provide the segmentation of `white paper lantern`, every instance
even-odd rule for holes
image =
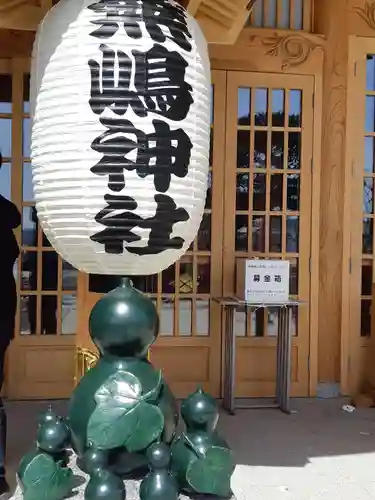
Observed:
[[[31,76],[31,113],[33,118],[31,152],[34,192],[38,214],[43,230],[56,251],[79,270],[99,274],[143,275],[157,273],[173,264],[186,251],[197,234],[203,214],[206,195],[209,160],[210,111],[210,66],[206,41],[196,21],[179,5],[171,0],[60,0],[40,25],[34,46]]]

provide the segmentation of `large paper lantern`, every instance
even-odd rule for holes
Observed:
[[[38,214],[43,230],[56,251],[79,270],[101,274],[153,274],[172,265],[189,247],[199,228],[204,208],[207,187],[210,115],[210,67],[206,41],[196,21],[178,4],[170,0],[60,0],[41,23],[34,46],[31,77],[31,111],[33,120],[31,150],[34,192]]]

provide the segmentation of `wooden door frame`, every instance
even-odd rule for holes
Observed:
[[[308,278],[309,314],[309,331],[308,348],[309,352],[307,361],[308,379],[306,386],[310,396],[315,395],[317,388],[317,372],[318,360],[317,356],[318,346],[318,333],[316,329],[318,309],[319,275],[319,218],[312,215],[320,212],[320,173],[321,139],[322,93],[322,79],[308,74],[296,75],[272,73],[270,77],[279,77],[298,78],[310,76],[313,87],[312,91],[314,99],[314,104],[311,108],[311,125],[313,129],[311,133],[311,143],[310,148],[312,156],[311,160],[310,185],[311,192],[310,207],[311,218],[310,223],[310,262],[305,262],[304,267],[310,266],[310,274]],[[225,295],[233,293],[231,282],[234,272],[235,261],[234,242],[227,240],[223,247],[223,264],[226,268],[223,273],[223,294]],[[234,132],[227,130],[226,161],[233,161],[228,152],[235,142]],[[233,208],[233,194],[226,190],[224,206]],[[226,216],[224,234],[231,234],[233,220]],[[226,179],[224,184],[229,187],[233,171],[227,166],[225,170]],[[258,75],[264,76],[268,74],[262,71],[248,72],[241,71],[242,74],[252,74],[256,80]],[[236,70],[230,73],[236,74]],[[301,216],[301,225],[303,220]]]
[[[363,143],[364,134],[366,87],[362,88],[361,84],[366,82],[366,65],[357,62],[365,62],[366,54],[375,54],[375,38],[350,35],[347,72],[347,103],[345,171],[344,220],[350,220],[350,224],[344,224],[344,233],[342,283],[341,363],[341,390],[343,394],[355,395],[360,387],[363,371],[361,350],[370,348],[370,339],[361,336],[361,284],[362,258],[363,182],[364,148]],[[373,267],[373,280],[375,271]]]

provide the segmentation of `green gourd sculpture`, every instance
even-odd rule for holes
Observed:
[[[152,301],[133,287],[131,281],[125,278],[120,286],[100,299],[91,312],[89,324],[90,334],[100,353],[100,358],[97,364],[85,374],[76,388],[71,399],[69,415],[72,445],[79,456],[83,455],[90,444],[108,453],[109,468],[120,475],[134,474],[148,465],[146,450],[152,443],[160,441],[171,443],[174,437],[178,420],[178,413],[175,400],[163,378],[161,371],[155,369],[147,358],[148,350],[157,337],[159,325],[157,311]]]
[[[21,459],[17,475],[17,479],[23,493],[23,500],[61,500],[69,494],[74,486],[74,476],[72,470],[67,466],[66,449],[69,444],[70,431],[64,420],[56,416],[51,409],[41,415],[38,420],[37,445],[36,449],[29,452]]]
[[[181,411],[182,417],[186,425],[186,431],[182,433],[180,437],[176,439],[172,445],[172,460],[171,464],[172,470],[175,475],[182,490],[191,494],[204,494],[227,498],[232,496],[230,481],[235,468],[234,457],[227,443],[220,437],[216,431],[219,415],[217,403],[210,395],[206,394],[199,388],[195,393],[191,395],[183,402]]]
[[[150,472],[143,480],[140,487],[140,500],[178,500],[179,494],[179,490],[177,482],[175,478],[170,471],[170,466],[171,454],[170,449],[165,443],[157,443],[150,446],[148,453]]]

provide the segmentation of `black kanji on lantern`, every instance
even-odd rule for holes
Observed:
[[[100,0],[87,7],[92,11],[102,14],[102,18],[90,22],[99,27],[90,34],[100,39],[107,39],[113,36],[123,27],[128,36],[134,39],[138,39],[142,37],[141,23],[145,22],[145,28],[153,41],[161,43],[165,42],[167,38],[173,41],[183,49],[189,51],[193,49],[190,41],[192,37],[189,31],[186,18],[185,10],[177,4],[173,4],[166,0]],[[167,27],[169,34],[164,33]]]
[[[111,109],[117,115],[125,115],[129,105],[138,116],[146,117],[150,111],[176,122],[185,119],[193,102],[191,85],[185,81],[185,75],[188,64],[184,58],[176,51],[170,51],[157,43],[148,52],[132,51],[135,60],[134,81],[135,92],[130,90],[132,73],[132,62],[129,56],[124,52],[119,50],[115,51],[107,45],[101,44],[100,49],[103,55],[101,64],[93,59],[89,60],[89,64],[91,75],[91,94],[90,105],[95,114],[100,114],[107,108]],[[116,79],[116,68],[118,73]]]
[[[169,188],[172,175],[182,178],[186,177],[190,161],[192,142],[183,129],[171,130],[168,124],[159,120],[152,120],[155,132],[147,134],[143,131],[136,128],[129,120],[107,118],[101,117],[100,122],[108,129],[93,141],[91,148],[103,155],[97,164],[90,169],[95,175],[109,175],[109,188],[113,191],[121,191],[125,186],[124,170],[136,171],[139,177],[143,178],[149,175],[154,175],[154,182],[157,192],[165,193]],[[126,155],[136,150],[136,156],[134,161]],[[136,140],[130,139],[129,135],[135,136]]]
[[[157,207],[154,217],[143,218],[133,212],[137,207],[137,202],[129,196],[113,195],[107,194],[104,199],[108,205],[96,215],[95,220],[107,228],[91,236],[91,240],[105,245],[105,253],[116,254],[122,254],[125,249],[131,253],[138,255],[155,255],[169,249],[181,249],[184,243],[183,238],[177,237],[171,238],[174,223],[188,221],[189,215],[184,208],[177,208],[175,201],[167,195],[159,194],[154,197]],[[150,230],[147,246],[133,247],[128,245],[142,239],[139,235],[132,231],[137,228]]]

